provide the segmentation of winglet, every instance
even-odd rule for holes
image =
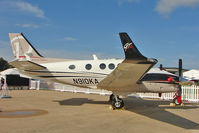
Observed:
[[[147,58],[140,53],[138,49],[137,49],[135,45],[131,39],[128,35],[128,34],[124,32],[120,32],[122,33],[119,33],[120,37],[123,47],[125,54],[125,58],[128,59],[142,59],[146,60]]]

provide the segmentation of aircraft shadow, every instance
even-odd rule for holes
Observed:
[[[76,106],[80,106],[84,104],[88,104],[86,103],[91,104],[110,104],[106,101],[94,101],[87,98],[73,98],[69,99],[60,101],[55,101],[55,100],[52,102],[57,102],[61,105],[65,105]]]
[[[171,103],[169,101],[151,100],[145,100],[138,98],[133,97],[129,97],[125,99],[125,104],[127,108],[128,111],[130,111],[143,115],[152,119],[158,120],[166,123],[170,124],[186,129],[199,129],[199,124],[187,119],[180,116],[167,111],[165,110],[168,109],[179,109],[177,110],[186,109],[192,109],[197,108],[199,107],[194,105],[192,106],[177,107],[173,107],[167,106]],[[147,111],[144,110],[147,108]],[[164,106],[161,106],[162,105]]]
[[[170,112],[166,111],[166,109],[191,109],[198,108],[198,106],[189,104],[189,106],[180,107],[176,108],[178,107],[163,106],[165,105],[169,105],[170,102],[169,101],[151,100],[144,100],[139,98],[133,97],[127,97],[129,98],[124,98],[124,99],[126,110],[145,116],[149,118],[167,123],[173,125],[186,129],[199,129],[199,124],[185,118],[179,116]],[[91,100],[87,98],[72,98],[70,99],[58,101],[53,101],[58,103],[63,106],[65,105],[76,106],[80,106],[84,104],[110,104],[109,102],[105,101],[97,101]]]

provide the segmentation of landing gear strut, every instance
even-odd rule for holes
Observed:
[[[112,93],[109,98],[109,102],[112,102],[114,99],[114,95]]]
[[[110,96],[110,100],[109,100],[111,103],[113,109],[120,109],[124,107],[124,103],[122,99],[120,98],[119,97],[119,96],[111,94]]]

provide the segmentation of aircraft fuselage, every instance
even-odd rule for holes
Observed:
[[[99,82],[101,81],[115,69],[123,60],[121,59],[109,59],[105,60],[72,60],[55,62],[47,63],[40,61],[41,65],[46,67],[48,69],[42,70],[27,70],[22,72],[26,74],[33,76],[33,75],[37,78],[55,82],[60,82],[58,83],[73,85],[73,86],[86,87],[92,89],[96,89]],[[136,88],[128,89],[122,92],[123,94],[125,93],[140,92],[152,92],[156,93],[167,92],[173,92],[177,90],[178,89],[178,85],[177,83],[178,77],[174,75],[164,72],[164,73],[160,71],[154,73],[149,71],[149,72],[145,74],[141,81],[137,83],[137,87]],[[175,82],[170,82],[169,83],[168,78],[173,77]]]

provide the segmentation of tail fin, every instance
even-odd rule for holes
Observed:
[[[34,58],[39,58],[44,57],[37,52],[37,51],[24,36],[22,33],[9,33],[10,41],[12,46],[14,57],[17,59],[22,58],[26,58],[24,59],[30,60]]]
[[[119,33],[120,37],[123,47],[125,54],[125,58],[128,59],[147,59],[146,57],[142,55],[136,47],[135,45],[130,38],[127,33],[123,32],[124,33]]]

